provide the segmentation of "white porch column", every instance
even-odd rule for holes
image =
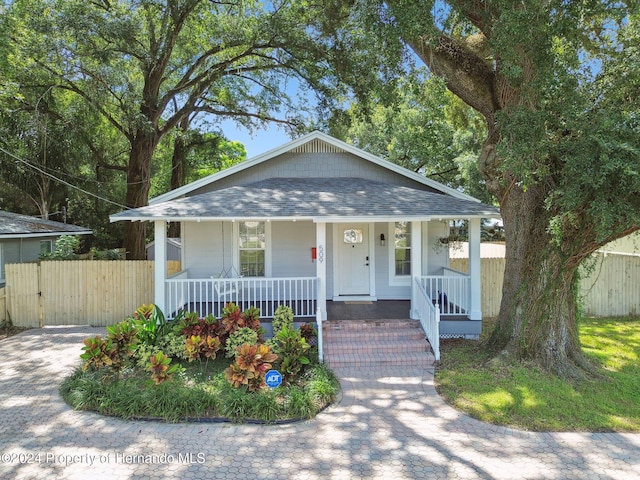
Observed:
[[[317,256],[316,261],[316,275],[318,279],[317,306],[317,312],[322,320],[327,320],[327,314],[326,304],[327,300],[327,270],[326,266],[327,262],[326,231],[326,222],[316,223],[316,252]]]
[[[413,277],[422,277],[422,222],[418,221],[413,221],[411,224],[411,283],[410,285],[412,294],[411,299],[410,318],[414,319],[418,319],[418,312],[414,309],[418,302],[413,296],[414,289],[413,286]]]
[[[154,222],[155,235],[154,238],[154,251],[155,255],[154,266],[154,302],[159,309],[167,316],[171,313],[165,311],[165,282],[167,274],[166,235],[166,222],[162,220],[158,220]]]
[[[480,250],[481,230],[480,226],[481,222],[479,218],[469,219],[469,264],[470,286],[470,297],[469,320],[482,320],[481,301],[481,257]]]

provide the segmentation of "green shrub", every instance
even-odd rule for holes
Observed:
[[[313,324],[309,323],[301,324],[299,328],[301,336],[312,346],[317,344],[317,331]]]
[[[162,351],[169,357],[176,359],[186,359],[185,352],[186,337],[181,335],[176,335],[174,332],[170,331],[163,336],[157,339],[157,348]]]
[[[273,334],[274,338],[283,328],[288,328],[293,330],[294,326],[294,315],[292,310],[289,306],[281,305],[280,304],[274,313],[272,322]]]
[[[265,387],[265,375],[272,367],[271,362],[277,360],[277,355],[271,352],[268,346],[263,344],[259,345],[242,344],[239,348],[236,355],[236,361],[225,370],[225,377],[230,384],[237,388],[243,387],[250,392],[259,390]]]
[[[121,366],[128,362],[133,356],[139,341],[137,336],[138,330],[135,326],[132,321],[125,320],[117,324],[106,327],[107,335],[107,339],[112,341],[115,347],[117,356],[114,360],[116,366]]]
[[[172,360],[160,351],[156,355],[151,357],[147,369],[151,374],[152,379],[156,385],[171,380],[174,375],[182,371],[183,367],[179,365],[171,365]]]
[[[120,367],[117,347],[111,339],[102,339],[99,335],[94,337],[88,338],[83,341],[85,346],[81,348],[84,352],[80,356],[84,363],[83,369],[99,369],[106,366],[116,369]]]
[[[235,357],[237,349],[243,344],[254,345],[258,343],[259,335],[256,331],[246,327],[241,327],[231,334],[227,340],[225,349],[227,358],[231,358]]]
[[[190,337],[186,338],[185,347],[185,355],[189,362],[199,359],[206,358],[207,362],[210,359],[215,359],[217,354],[221,347],[220,341],[218,337],[212,336],[201,337],[197,335],[193,335]]]
[[[56,240],[54,250],[53,252],[39,255],[41,260],[74,260],[79,258],[76,252],[79,248],[80,244],[80,240],[77,236],[63,235]]]
[[[185,352],[185,348],[186,338],[172,333],[169,333],[157,341],[158,345],[150,345],[143,343],[139,343],[133,355],[133,359],[137,367],[144,369],[152,356],[154,356],[161,351],[171,358],[179,360],[186,359]]]
[[[285,381],[290,381],[301,373],[305,365],[310,363],[309,359],[306,354],[310,347],[306,340],[301,336],[300,331],[285,327],[277,333],[273,340],[274,344],[273,351],[279,356],[277,366]]]
[[[138,338],[141,343],[148,345],[155,345],[158,339],[162,337],[171,331],[171,327],[167,322],[163,313],[156,305],[150,304],[149,305],[143,304],[134,313],[132,317],[134,324],[138,330]]]
[[[330,369],[324,364],[317,364],[310,367],[304,375],[302,379],[306,386],[306,390],[316,403],[322,405],[334,402],[340,389],[340,385],[338,380]]]
[[[104,380],[108,377],[107,372],[96,370],[85,371],[84,369],[77,369],[74,374],[63,381],[60,388],[60,393],[64,400],[73,408],[77,410],[98,410],[103,397],[108,389],[108,383]]]

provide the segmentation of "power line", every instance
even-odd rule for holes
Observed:
[[[20,162],[44,175],[48,176],[50,178],[71,188],[78,190],[85,194],[106,202],[124,209],[131,209],[128,207],[123,205],[83,189],[57,177],[52,174],[33,164],[17,156],[1,147],[0,146],[0,151]]]

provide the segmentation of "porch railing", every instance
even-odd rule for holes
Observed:
[[[470,299],[470,277],[465,273],[443,267],[441,275],[422,276],[420,279],[421,283],[427,294],[434,302],[438,304],[442,316],[461,315],[467,315],[469,311]]]
[[[440,353],[439,342],[440,336],[439,332],[440,314],[440,309],[437,303],[435,304],[429,296],[426,291],[422,281],[419,277],[414,277],[413,287],[413,298],[416,303],[414,309],[417,314],[420,323],[433,350],[436,362],[440,360]]]
[[[222,315],[222,310],[227,303],[232,302],[236,304],[243,310],[252,307],[260,308],[260,318],[271,318],[279,305],[287,305],[291,307],[296,317],[316,317],[318,279],[314,277],[248,278],[229,278],[191,279],[182,271],[165,281],[166,290],[165,305],[170,319],[181,309],[198,312],[202,316],[212,314],[218,317]]]

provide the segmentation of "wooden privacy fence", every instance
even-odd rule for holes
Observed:
[[[11,264],[5,265],[6,286],[5,291],[6,305],[4,309],[0,293],[0,321],[3,313],[17,326],[34,327],[52,325],[86,325],[103,326],[117,323],[130,314],[143,303],[153,303],[154,289],[153,273],[154,269],[154,261],[44,261],[40,263]],[[169,273],[180,271],[180,262],[168,262],[167,268]]]
[[[605,253],[599,252],[594,255],[592,268],[583,270],[580,291],[582,309],[585,315],[598,317],[639,315],[640,311],[640,255],[632,255]],[[498,316],[502,294],[505,258],[482,258],[481,299],[483,316],[488,318]],[[465,272],[468,272],[468,259],[464,258],[451,259],[451,268]]]
[[[6,318],[7,311],[6,290],[4,287],[0,287],[0,324],[5,321],[7,317]]]
[[[18,326],[35,327],[49,325],[88,325],[103,326],[117,323],[130,314],[141,304],[154,302],[153,261],[46,261],[39,264],[10,264],[5,267],[6,287],[0,290],[0,323],[4,316]],[[617,316],[638,315],[640,311],[640,256],[600,253],[595,255],[595,265],[585,274],[581,283],[582,306],[587,316]],[[504,265],[504,258],[482,258],[482,309],[484,318],[498,316],[501,301]],[[468,271],[468,259],[451,259],[451,268],[462,271]],[[168,273],[180,271],[180,262],[168,262]]]
[[[505,258],[481,258],[481,305],[483,317],[497,317],[500,309],[502,294]],[[468,272],[468,258],[452,258],[450,261],[450,268],[464,272]]]
[[[623,254],[600,252],[595,257],[595,264],[583,274],[583,279],[581,283],[581,292],[585,314],[598,317],[607,316],[619,316],[638,315],[640,311],[640,255]]]

